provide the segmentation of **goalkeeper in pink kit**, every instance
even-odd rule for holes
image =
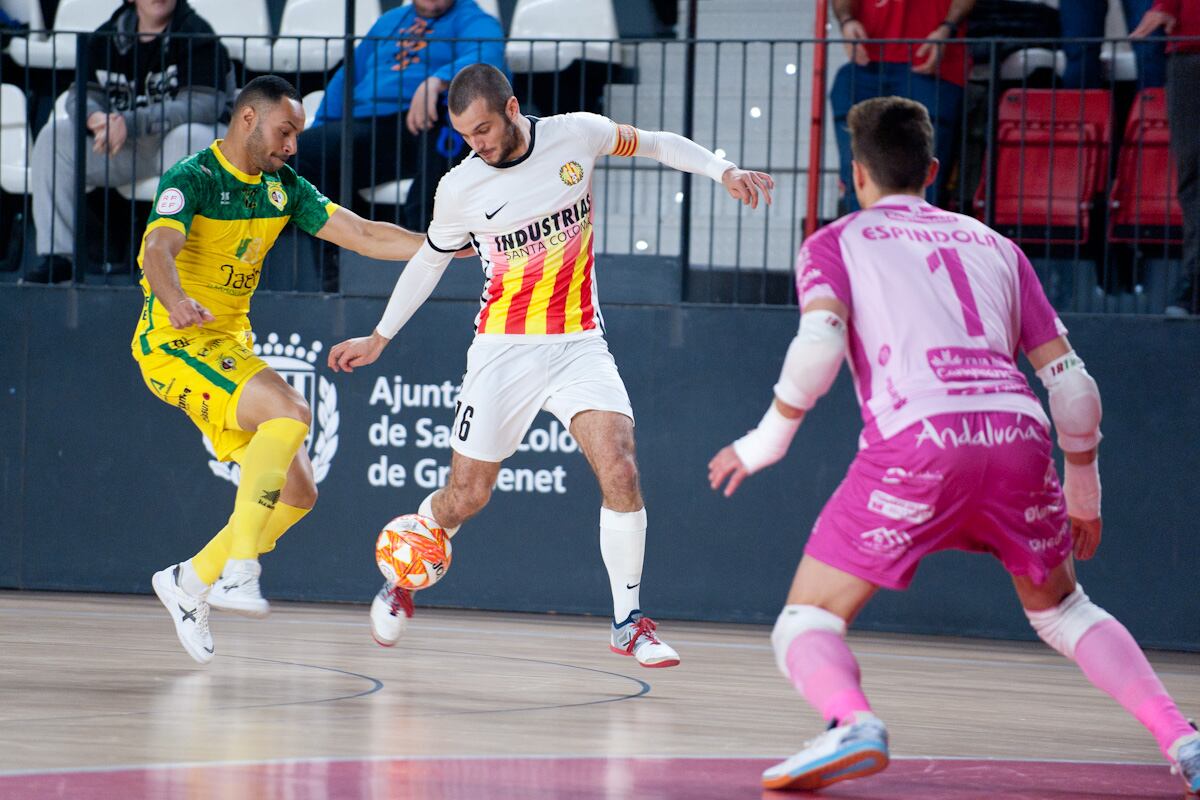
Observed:
[[[1078,664],[1088,679],[1119,702],[1147,728],[1190,791],[1200,790],[1200,736],[1184,718],[1125,626],[1090,601],[1075,576],[1073,558],[1089,559],[1100,543],[1100,396],[1021,250],[977,220],[929,206],[921,197],[937,173],[931,122],[924,106],[907,99],[883,96],[856,105],[850,113],[855,191],[863,209],[828,225],[805,242],[798,258],[796,279],[802,314],[798,333],[789,346],[771,406],[757,427],[715,455],[709,466],[710,485],[730,496],[746,477],[782,459],[805,414],[831,386],[844,358],[849,362],[863,419],[858,455],[817,519],[771,639],[778,667],[831,725],[795,755],[763,772],[765,788],[813,789],[878,772],[888,764],[888,734],[861,690],[858,664],[844,640],[847,627],[879,588],[906,589],[924,555],[947,549],[992,553],[1004,564],[1031,625],[1044,642]],[[1022,350],[1049,393],[1049,419],[1015,362]],[[1051,419],[1066,457],[1061,487],[1052,457]]]

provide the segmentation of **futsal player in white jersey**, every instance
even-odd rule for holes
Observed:
[[[434,519],[451,534],[487,504],[502,462],[516,451],[539,409],[554,414],[577,440],[597,477],[601,491],[600,548],[609,576],[614,608],[610,648],[650,668],[678,665],[680,656],[656,636],[656,624],[641,612],[639,599],[647,521],[639,484],[630,401],[603,335],[594,274],[594,234],[591,186],[596,161],[605,156],[645,156],[721,183],[732,197],[756,208],[761,194],[770,203],[771,177],[742,169],[674,133],[643,131],[591,113],[571,113],[538,119],[523,116],[505,75],[490,65],[476,64],[459,71],[449,90],[450,121],[474,152],[441,179],[425,244],[405,268],[375,332],[334,346],[328,356],[331,369],[348,371],[374,362],[432,291],[455,251],[469,244],[477,250],[485,272],[485,284],[453,426],[451,469],[446,486],[424,499],[418,512]],[[413,607],[406,591],[386,584],[372,603],[372,635],[384,646],[395,644]]]
[[[850,111],[854,187],[863,211],[843,217],[806,241],[797,260],[797,283],[802,313],[799,331],[789,347],[769,410],[756,428],[718,453],[709,464],[710,485],[730,496],[745,478],[782,458],[805,414],[830,387],[844,358],[849,361],[864,421],[858,455],[816,521],[772,639],[778,667],[832,726],[797,754],[763,773],[766,788],[812,789],[878,772],[888,764],[888,733],[862,693],[858,664],[844,641],[845,630],[879,588],[905,589],[924,555],[947,548],[992,553],[1004,564],[1035,632],[1051,647],[1077,663],[1090,681],[1113,697],[1147,727],[1193,791],[1200,789],[1200,736],[1189,726],[1125,627],[1090,601],[1076,580],[1072,559],[1092,557],[1101,538],[1100,487],[1097,456],[1101,407],[1097,386],[1075,354],[1027,259],[1014,244],[976,220],[927,205],[921,196],[936,174],[930,119],[924,106],[907,99],[884,97],[861,102]],[[1066,457],[1061,488],[1053,461],[1050,422],[1014,360],[1022,350],[1049,391],[1050,414]]]

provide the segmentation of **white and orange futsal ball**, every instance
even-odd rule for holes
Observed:
[[[406,514],[391,520],[380,533],[376,542],[376,562],[388,582],[410,590],[423,589],[433,585],[445,575],[450,565],[452,548],[449,536],[433,519],[417,514]]]

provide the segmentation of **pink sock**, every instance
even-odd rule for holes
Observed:
[[[788,671],[794,685],[810,704],[816,708],[824,719],[841,721],[858,711],[871,711],[870,706],[861,688],[859,665],[842,637],[829,631],[813,630],[802,634],[792,641],[787,652]]]
[[[1074,650],[1075,660],[1091,683],[1113,697],[1154,735],[1164,755],[1178,738],[1194,733],[1159,679],[1140,648],[1126,628],[1115,619],[1107,619],[1094,625],[1084,633]]]

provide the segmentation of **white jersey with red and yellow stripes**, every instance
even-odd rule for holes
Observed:
[[[633,156],[637,150],[638,130],[595,114],[580,112],[540,118],[532,118],[528,150],[517,160],[494,166],[473,155],[444,175],[439,185],[433,219],[428,230],[429,245],[442,252],[452,252],[470,243],[480,255],[485,277],[480,311],[475,320],[476,336],[497,337],[581,337],[602,332],[595,273],[592,183],[596,160],[604,155]]]

